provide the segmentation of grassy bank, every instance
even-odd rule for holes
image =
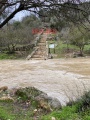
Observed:
[[[55,54],[56,54],[58,59],[59,58],[65,57],[66,54],[72,54],[74,52],[79,52],[80,50],[78,49],[80,48],[74,45],[70,44],[66,45],[68,44],[61,42],[63,41],[49,41],[48,44],[52,44],[52,43],[56,44],[55,51],[55,53],[54,53],[54,49],[51,48],[50,51],[51,54]],[[90,55],[90,43],[89,45],[85,45],[83,53],[86,55]]]
[[[0,53],[0,60],[9,59],[16,59],[16,58],[15,54],[12,54]]]
[[[27,88],[29,89],[25,88],[27,89],[23,89],[23,91],[19,90],[16,95],[15,93],[13,97],[14,101],[12,99],[10,100],[0,100],[0,120],[52,120],[52,117],[56,119],[54,120],[90,120],[90,92],[87,93],[81,97],[82,98],[76,101],[77,102],[72,102],[68,103],[66,107],[62,107],[62,109],[58,109],[58,110],[53,109],[53,111],[52,112],[48,111],[45,109],[41,108],[38,104],[38,103],[33,100],[34,96],[35,95],[39,93],[35,90],[36,91],[31,91],[31,89]],[[30,95],[31,93],[33,97],[29,96],[26,95]],[[7,90],[6,93],[4,92],[6,94],[7,94]],[[9,93],[9,94],[13,95],[10,93]],[[26,92],[29,91],[28,93]]]
[[[63,107],[61,110],[58,110],[51,112],[49,115],[48,112],[46,116],[42,110],[42,112],[38,114],[38,119],[36,120],[51,120],[52,117],[55,117],[56,119],[57,120],[90,120],[90,108],[86,109],[85,108],[83,112],[82,110],[80,111],[79,112],[80,106],[81,105],[77,103],[77,104],[70,106]],[[28,108],[24,108],[20,106],[21,104],[20,102],[20,105],[14,105],[11,103],[7,103],[7,104],[3,102],[1,103],[0,104],[0,119],[3,120],[33,120],[34,116],[35,116],[33,110],[34,112],[35,107],[31,107],[27,109]]]
[[[84,94],[81,98],[82,99],[77,100],[76,102],[72,102],[68,103],[66,107],[64,107],[60,110],[54,111],[48,115],[42,117],[42,120],[51,120],[52,116],[55,117],[56,120],[90,120],[90,92],[88,92]]]
[[[90,120],[90,107],[89,109],[85,109],[85,111],[79,111],[81,112],[78,111],[79,109],[78,110],[79,104],[75,104],[75,105],[64,107],[63,106],[62,110],[59,110],[55,111],[48,115],[42,117],[42,120],[51,120],[52,117],[55,117],[56,119],[57,120]]]
[[[15,51],[15,53],[9,54],[5,51],[2,53],[0,53],[0,60],[11,59],[26,59],[26,57],[32,52],[30,51]]]
[[[77,46],[70,44],[66,45],[68,44],[61,42],[63,41],[56,41],[52,40],[54,41],[50,41],[49,40],[48,45],[51,44],[56,44],[55,50],[51,48],[50,51],[51,54],[55,55],[55,58],[64,58],[67,54],[71,54],[70,55],[74,53],[72,52],[79,52],[79,48]],[[32,48],[30,51],[15,51],[15,53],[13,54],[7,54],[7,51],[3,51],[3,53],[0,53],[0,60],[7,59],[20,59],[24,58],[24,59],[32,52]],[[90,56],[90,45],[85,45],[83,53],[87,56]]]

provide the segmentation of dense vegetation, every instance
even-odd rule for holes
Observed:
[[[2,29],[1,28],[0,35],[0,50],[1,54],[0,52],[1,59],[6,57],[7,58],[11,58],[11,57],[7,57],[7,53],[10,56],[12,56],[9,54],[15,55],[15,58],[20,57],[22,57],[28,55],[32,50],[35,43],[34,42],[35,37],[33,33],[32,34],[33,29],[38,28],[40,26],[40,22],[39,18],[38,18],[34,15],[29,15],[31,16],[26,16],[26,17],[21,20],[23,21],[14,21],[14,22],[9,24]],[[2,57],[3,56],[5,57]]]
[[[76,1],[72,1],[75,3],[70,2],[66,2],[62,4],[57,2],[57,7],[53,1],[50,3],[47,1],[49,5],[54,6],[49,9],[47,5],[47,7],[42,6],[45,5],[46,5],[46,3],[39,1],[35,2],[36,8],[38,7],[42,7],[39,9],[38,10],[38,14],[37,16],[35,10],[34,13],[36,14],[30,14],[30,15],[25,17],[20,21],[13,21],[7,22],[14,17],[10,18],[9,13],[10,12],[11,16],[14,12],[8,7],[12,6],[13,8],[13,1],[11,4],[9,1],[5,0],[4,3],[1,0],[1,6],[0,6],[2,11],[0,11],[1,17],[0,15],[0,19],[1,25],[2,25],[4,21],[7,23],[0,31],[0,57],[1,55],[0,59],[8,58],[12,58],[11,59],[25,56],[25,57],[32,51],[35,44],[35,37],[36,37],[32,32],[35,28],[36,30],[41,29],[49,29],[49,28],[58,30],[57,31],[57,33],[55,35],[54,40],[53,38],[53,34],[51,35],[52,39],[55,41],[57,40],[60,46],[56,47],[57,54],[59,57],[58,53],[64,53],[61,51],[65,51],[66,48],[62,48],[62,46],[67,46],[66,54],[67,54],[70,48],[67,47],[69,46],[73,46],[76,50],[77,48],[79,49],[74,52],[79,52],[80,56],[84,56],[82,55],[86,52],[89,53],[90,35],[90,29],[89,31],[90,25],[89,21],[90,17],[89,13],[90,9],[89,8],[90,2],[85,2],[77,4],[76,5]],[[29,5],[25,2],[27,1],[23,1],[23,5],[22,2],[20,1],[14,1],[14,4],[17,5],[17,3],[21,5],[17,7],[23,6],[25,7]],[[4,8],[3,4],[5,4],[9,12],[7,10],[4,12],[5,9]],[[38,6],[39,2],[42,3],[40,6]],[[20,11],[21,11],[25,8],[21,8]],[[88,50],[86,50],[86,45],[88,48]],[[33,4],[29,4],[33,7],[35,7],[31,5]],[[30,10],[28,7],[27,10]],[[15,14],[19,12],[17,10],[17,12]],[[27,2],[30,3],[30,1]],[[16,12],[16,7],[15,10]],[[6,22],[5,20],[6,18]]]
[[[33,49],[33,48],[35,45],[35,40],[36,34],[33,34],[33,30],[38,30],[44,28],[45,30],[45,28],[49,29],[49,28],[53,29],[57,29],[58,26],[58,28],[57,33],[53,34],[50,34],[48,37],[50,36],[51,38],[51,43],[55,43],[59,45],[54,49],[56,49],[56,53],[55,54],[59,57],[64,57],[65,55],[66,54],[71,52],[69,51],[76,52],[82,56],[85,54],[88,54],[89,56],[90,50],[90,31],[87,30],[89,29],[85,29],[82,25],[75,26],[75,25],[71,23],[67,24],[65,20],[62,21],[64,22],[57,22],[57,18],[54,16],[50,18],[50,16],[47,20],[46,18],[46,22],[41,22],[43,21],[43,17],[40,17],[40,18],[34,15],[30,15],[23,18],[22,21],[13,21],[13,23],[10,23],[2,29],[1,28],[0,35],[0,59],[11,59],[22,58],[26,58],[27,55],[30,54]],[[90,25],[86,22],[85,24],[89,27]],[[52,52],[51,52],[52,54],[54,53]],[[52,49],[51,51],[53,51]]]

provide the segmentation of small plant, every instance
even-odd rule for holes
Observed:
[[[25,87],[27,88],[22,88],[17,90],[16,93],[17,96],[24,97],[26,96],[28,98],[32,97],[33,98],[41,94],[43,92],[41,91],[40,91],[33,87]]]
[[[78,107],[79,113],[81,111],[85,111],[85,110],[90,108],[90,91],[88,92],[86,92],[82,97],[79,101],[78,99]]]

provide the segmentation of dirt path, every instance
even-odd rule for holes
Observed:
[[[14,87],[19,87],[34,86],[39,89],[45,92],[50,96],[58,98],[62,104],[63,105],[67,104],[65,103],[72,99],[75,99],[80,96],[86,91],[90,90],[90,58],[76,58],[74,59],[59,59],[53,60],[55,59],[49,60],[28,60],[30,61],[24,60],[8,60],[0,61],[0,86],[2,86],[7,85],[10,89]]]

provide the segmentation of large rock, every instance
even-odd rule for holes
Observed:
[[[36,99],[34,100],[39,101],[41,100],[48,101],[48,95],[46,93],[42,93],[34,98]]]
[[[8,96],[4,96],[0,98],[0,101],[5,101],[8,102],[6,101],[14,102],[14,99],[12,97]]]
[[[51,107],[46,101],[42,100],[38,101],[39,103],[39,107],[44,109],[45,110],[49,112],[52,111]]]
[[[60,109],[62,107],[60,101],[56,98],[50,98],[49,96],[48,102],[51,107],[52,108],[56,109]]]
[[[21,88],[17,90],[15,94],[23,98],[25,97],[27,99],[32,99],[30,100],[38,102],[39,107],[40,107],[49,111],[51,111],[51,109],[60,109],[61,107],[60,101],[56,98],[49,97],[46,93],[44,93],[41,91],[33,87],[29,87],[27,88]]]
[[[40,94],[39,96],[35,97],[35,100],[38,101],[39,103],[41,104],[41,103],[45,103],[45,102],[48,104],[48,106],[50,106],[50,108],[52,108],[52,109],[60,109],[61,108],[61,104],[60,101],[57,98],[52,98],[52,97],[50,97],[46,94],[45,93]],[[43,101],[43,102],[40,101]],[[41,102],[41,103],[40,103]]]
[[[8,87],[7,86],[4,86],[0,87],[0,92],[3,91],[9,90],[8,89]]]

